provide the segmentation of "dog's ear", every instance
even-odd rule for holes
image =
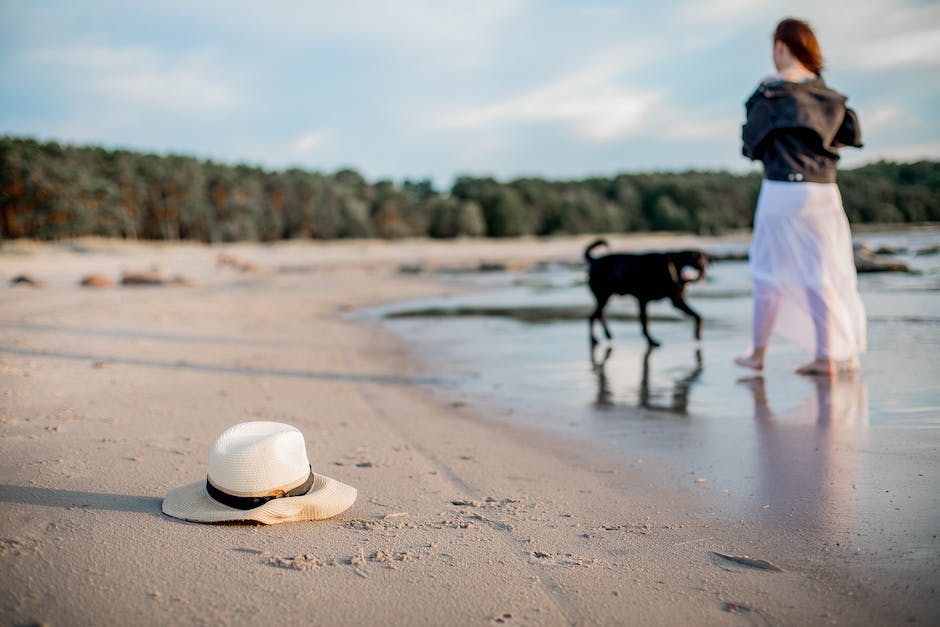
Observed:
[[[688,250],[684,252],[684,259],[685,263],[699,267],[703,267],[708,264],[708,259],[707,254],[699,250]]]
[[[682,252],[682,261],[684,265],[694,266],[700,268],[704,268],[709,262],[707,255],[703,252],[699,250],[686,250]]]
[[[709,261],[710,261],[708,255],[702,251],[698,251],[696,261],[701,273],[699,277],[699,281],[705,278]]]

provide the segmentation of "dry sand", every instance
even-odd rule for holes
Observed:
[[[460,289],[425,274],[400,274],[402,264],[447,265],[577,258],[586,239],[510,242],[293,244],[215,247],[136,245],[95,240],[63,245],[7,244],[0,254],[0,569],[0,615],[4,624],[428,624],[895,624],[937,621],[936,589],[867,576],[848,546],[823,553],[818,545],[714,514],[709,497],[604,451],[500,422],[434,388],[435,376],[408,359],[408,348],[380,328],[342,317],[350,308]],[[159,503],[169,488],[204,477],[208,449],[215,436],[234,422],[257,419],[287,422],[304,431],[313,468],[359,488],[358,502],[333,520],[272,526],[188,524],[162,515]],[[82,276],[153,271],[165,277],[184,276],[187,284],[159,287],[79,288]],[[622,247],[686,245],[689,238],[624,239]],[[7,286],[18,273],[44,281],[43,287]],[[253,267],[243,268],[215,262],[220,251]]]

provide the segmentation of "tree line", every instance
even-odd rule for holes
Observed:
[[[249,165],[228,165],[187,156],[151,154],[89,146],[73,146],[27,138],[5,137],[0,138],[0,238],[56,239],[90,235],[130,239],[223,241],[271,241],[300,238],[312,239],[485,236],[495,237],[648,231],[678,231],[709,234],[751,226],[761,177],[759,173],[737,174],[721,171],[623,174],[566,181],[525,178],[504,182],[488,177],[458,177],[449,191],[437,191],[429,180],[369,182],[355,170],[345,169],[330,174],[294,169],[272,171]],[[847,215],[852,223],[902,223],[940,221],[940,161],[907,163],[881,162],[839,172],[839,181]]]

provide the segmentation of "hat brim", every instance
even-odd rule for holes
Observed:
[[[255,521],[266,524],[326,519],[338,515],[352,506],[357,496],[357,489],[331,478],[313,473],[314,481],[309,491],[304,495],[274,499],[256,508],[245,510],[229,507],[215,500],[207,493],[205,479],[170,490],[162,504],[162,511],[169,516],[193,522],[210,523],[245,521]]]

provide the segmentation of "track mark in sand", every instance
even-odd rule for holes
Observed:
[[[458,515],[465,520],[478,521],[500,531],[512,532],[515,528],[511,523],[493,519],[479,512],[470,510],[494,511],[495,514],[513,516],[528,514],[531,510],[544,506],[541,502],[530,501],[527,497],[498,499],[489,495],[484,501],[480,501],[464,499],[452,500],[451,505],[467,509],[458,510]]]
[[[553,603],[559,613],[572,625],[584,622],[578,610],[565,593],[564,589],[541,567],[536,575],[534,568],[541,566],[526,555],[527,551],[519,540],[513,537],[513,528],[508,525],[502,528],[491,526],[513,556],[533,574],[533,579]],[[426,459],[428,463],[437,468],[441,475],[464,494],[479,494],[480,491],[471,487],[455,469],[443,461],[439,455],[429,450],[418,441],[409,430],[391,416],[381,403],[368,391],[360,388],[357,392],[376,417],[399,436],[413,450]],[[464,519],[458,522],[459,526],[474,525],[473,521]]]
[[[469,494],[475,492],[452,467],[441,460],[439,455],[422,446],[411,434],[406,432],[398,422],[393,419],[383,407],[382,403],[375,399],[371,393],[361,388],[357,390],[359,395],[377,418],[403,440],[412,450],[416,451],[449,480],[460,488],[462,492]]]
[[[482,514],[489,510],[498,515],[515,515],[524,514],[543,505],[538,502],[531,502],[526,498],[508,498],[498,499],[489,495],[484,501],[464,500],[452,500],[451,504],[461,509],[440,513],[440,517],[426,521],[414,520],[408,512],[394,512],[371,520],[361,519],[351,519],[342,522],[343,526],[352,529],[365,531],[407,529],[480,529],[487,527],[500,531],[514,532],[513,524]]]
[[[315,571],[325,567],[352,566],[360,576],[366,577],[368,573],[370,564],[379,565],[391,570],[397,570],[402,563],[415,561],[430,557],[432,553],[433,545],[428,545],[421,549],[397,551],[386,549],[371,550],[368,554],[360,547],[359,552],[348,558],[325,558],[312,553],[307,553],[290,556],[283,556],[273,555],[267,551],[243,548],[233,549],[239,552],[259,555],[263,557],[261,563],[272,567],[298,571]]]
[[[607,523],[591,527],[587,532],[580,534],[580,537],[588,539],[594,538],[607,532],[621,532],[645,536],[654,536],[672,530],[686,529],[690,525],[684,522],[672,523],[653,522],[648,515],[645,521],[630,521],[622,523]],[[709,540],[712,538],[702,538],[698,539],[674,543],[672,548],[688,544]]]
[[[373,531],[377,530],[386,531],[398,529],[415,529],[427,526],[426,524],[405,520],[405,516],[398,516],[392,517],[384,516],[376,520],[354,519],[344,520],[341,524],[345,527],[351,529],[365,531]]]
[[[380,464],[368,459],[368,447],[358,447],[353,453],[344,455],[343,461],[332,461],[333,465],[340,466],[350,466],[360,468],[376,468],[380,466]]]
[[[505,523],[488,518],[478,514],[471,514],[466,516],[466,518],[479,521],[487,525],[492,528],[502,531],[511,532],[516,528],[510,523]]]
[[[536,560],[543,560],[550,564],[558,566],[574,566],[591,567],[597,565],[598,561],[594,558],[587,558],[569,553],[556,553],[534,550],[528,553],[530,557]]]
[[[405,529],[480,529],[484,526],[479,522],[484,522],[495,528],[500,528],[497,524],[479,517],[474,520],[463,517],[459,515],[449,516],[442,514],[442,518],[423,522],[407,521],[400,519],[391,519],[381,518],[372,520],[358,519],[352,519],[341,522],[343,526],[351,529],[363,531],[387,531]]]
[[[768,561],[747,556],[733,556],[724,554],[717,552],[709,552],[718,567],[731,572],[739,572],[742,570],[734,565],[743,566],[754,569],[775,572],[784,572],[782,569]]]
[[[726,613],[735,614],[745,619],[750,625],[761,626],[768,626],[774,624],[763,612],[755,608],[742,603],[732,602],[727,601],[722,603],[721,610]]]
[[[267,558],[266,563],[272,566],[291,570],[306,571],[317,570],[323,566],[323,562],[315,555],[309,553],[290,557],[271,556]]]
[[[607,524],[591,528],[591,532],[614,531],[621,531],[629,533],[633,533],[643,535],[651,535],[655,534],[654,525],[649,519],[643,522],[629,522],[621,524]]]
[[[414,561],[426,557],[430,556],[430,552],[425,553],[409,551],[398,551],[380,550],[372,553],[369,557],[370,560],[384,565],[391,569],[398,569],[397,563]]]
[[[13,537],[2,537],[0,540],[0,555],[5,555],[8,553],[19,555],[25,554],[35,543],[24,539]]]

